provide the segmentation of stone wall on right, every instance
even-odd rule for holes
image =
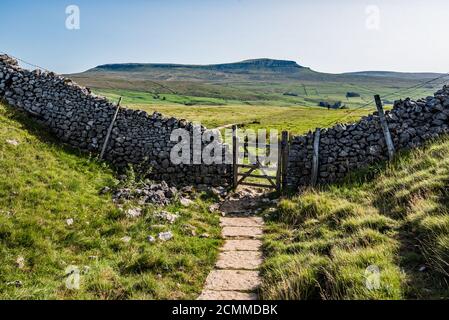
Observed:
[[[331,128],[321,130],[319,153],[318,184],[325,184],[334,182],[343,178],[350,172],[384,160],[388,160],[388,154],[384,136],[377,113],[362,118],[359,122],[347,125],[339,124]],[[433,139],[449,132],[449,86],[444,86],[442,90],[437,91],[433,96],[415,101],[408,99],[396,101],[392,110],[385,112],[386,118],[393,142],[396,150],[410,149],[421,145],[426,141]],[[293,137],[291,141],[287,171],[287,187],[295,189],[302,186],[310,185],[311,181],[314,135],[312,131],[305,135]]]

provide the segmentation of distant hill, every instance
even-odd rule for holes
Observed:
[[[187,65],[179,64],[135,63],[111,64],[101,65],[80,74],[70,75],[73,77],[84,77],[99,76],[107,78],[139,80],[174,81],[232,82],[251,81],[274,81],[278,82],[305,81],[351,81],[364,80],[369,81],[374,79],[386,78],[388,79],[395,78],[403,80],[415,80],[435,78],[440,74],[433,73],[408,73],[377,71],[367,71],[337,74],[321,73],[300,65],[294,61],[263,58],[259,59],[244,60],[240,62],[208,65]]]
[[[316,79],[319,74],[292,61],[268,59],[255,59],[232,63],[205,65],[162,64],[127,63],[121,64],[111,64],[101,65],[80,74],[71,76],[79,77],[100,76],[114,78],[141,80],[172,81],[207,81],[220,82],[253,81],[290,81],[294,79]]]
[[[81,73],[68,75],[71,79],[100,93],[112,93],[118,90],[137,91],[155,94],[154,102],[159,103],[158,94],[174,95],[178,97],[165,96],[166,101],[189,101],[190,105],[194,99],[185,97],[202,97],[226,100],[220,102],[232,101],[264,103],[268,101],[275,104],[298,104],[304,106],[318,106],[322,101],[332,103],[347,99],[347,92],[354,92],[363,97],[357,99],[352,98],[345,106],[361,106],[371,99],[374,93],[386,95],[438,76],[432,73],[405,73],[378,71],[370,71],[336,74],[317,72],[294,61],[263,58],[230,63],[205,65],[195,65],[152,63],[130,63],[101,65]],[[435,88],[432,83],[424,87],[429,92],[415,91],[410,93],[415,96],[425,95],[433,92]],[[121,95],[127,94],[122,91]],[[139,100],[143,103],[148,101]]]
[[[263,58],[265,59],[259,59],[245,60],[240,62],[220,64],[202,65],[165,64],[157,64],[148,63],[150,64],[139,63],[111,64],[101,65],[89,71],[109,71],[132,72],[139,72],[150,71],[153,69],[181,69],[202,70],[229,71],[260,70],[266,69],[275,72],[279,72],[292,71],[303,68],[294,61],[280,60],[269,59]]]

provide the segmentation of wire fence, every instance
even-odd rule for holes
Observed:
[[[9,56],[9,57],[13,58],[18,61],[37,69],[39,69],[47,72],[56,74],[56,73],[38,65],[31,63],[25,60],[4,52],[0,52],[0,54]]]
[[[396,96],[406,93],[415,92],[419,89],[433,82],[449,77],[449,72],[439,76],[435,78],[421,82],[410,87],[404,88],[392,93],[390,93],[381,97],[382,100]],[[334,124],[339,123],[346,119],[353,114],[358,111],[369,106],[374,106],[375,102],[374,99],[363,105],[353,109],[344,116],[338,119],[330,121],[325,127],[329,127]],[[446,79],[440,83],[442,84],[448,81]]]

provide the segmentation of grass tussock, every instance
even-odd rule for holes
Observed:
[[[262,288],[262,297],[266,299],[406,299],[449,298],[449,187],[449,139],[446,138],[414,151],[398,156],[396,160],[384,168],[376,168],[376,176],[354,175],[342,184],[306,191],[298,196],[282,200],[276,212],[271,214],[263,247],[267,258],[262,270],[264,281]],[[373,287],[369,283],[372,267],[379,269],[379,284]]]
[[[161,209],[148,207],[143,210],[143,217],[136,219],[127,218],[125,212],[128,207],[136,205],[130,202],[121,211],[113,204],[109,195],[98,195],[102,187],[116,184],[113,173],[108,167],[85,155],[80,155],[54,142],[39,126],[0,103],[0,299],[193,299],[200,293],[204,280],[214,263],[220,243],[219,236],[220,231],[218,218],[208,212],[209,200],[198,199],[190,209],[174,204],[163,210],[179,213],[181,218],[171,225],[163,221],[156,221],[153,214]],[[70,266],[76,266],[80,273],[80,288],[76,290],[66,288],[67,271]],[[158,232],[173,231],[174,239],[167,242],[149,243],[148,236],[157,237]],[[202,233],[209,233],[209,238],[199,238]],[[17,141],[17,146],[6,141]],[[73,219],[73,224],[68,224],[67,219]],[[128,236],[130,241],[123,241]]]

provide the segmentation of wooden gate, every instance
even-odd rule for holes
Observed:
[[[260,145],[256,134],[256,142],[249,141],[246,135],[242,143],[238,133],[237,126],[233,126],[233,165],[234,189],[240,185],[267,188],[281,192],[286,183],[286,172],[288,156],[288,131],[283,131],[281,136],[277,143],[277,161],[272,161],[265,164],[265,159],[261,161],[260,153],[263,149],[266,155],[272,146],[268,143]],[[242,153],[243,148],[243,157],[239,157]]]

